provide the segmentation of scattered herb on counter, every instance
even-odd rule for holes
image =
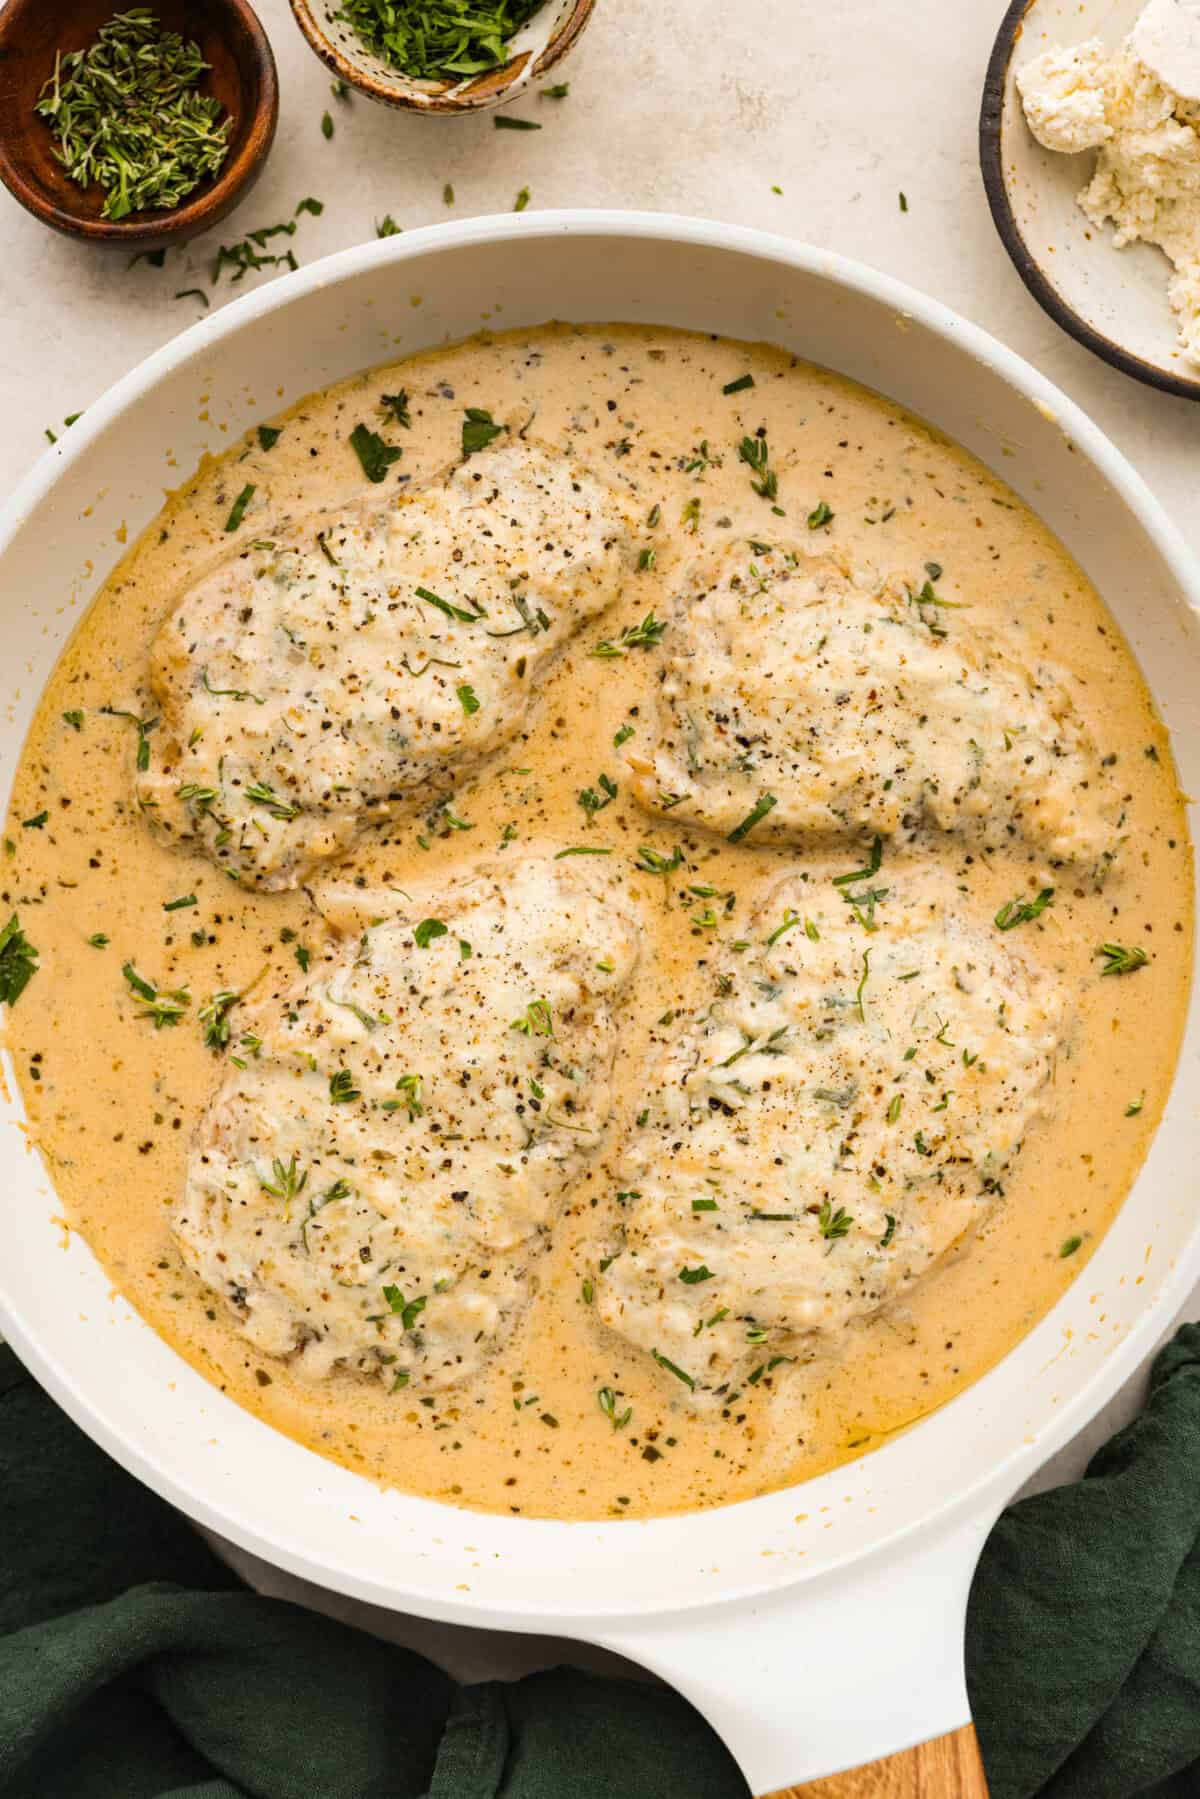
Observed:
[[[906,195],[903,191],[900,191],[898,196],[899,204],[899,208],[902,213],[907,213],[909,209],[908,202]]]
[[[570,84],[564,82],[554,84],[542,90],[540,94],[541,98],[556,100],[560,100],[568,97],[570,90]]]
[[[533,131],[542,129],[541,122],[505,115],[498,115],[493,120],[494,128],[521,131]]]
[[[132,962],[123,964],[122,973],[131,990],[145,1003],[140,1016],[152,1018],[156,1029],[177,1025],[192,1002],[188,989],[161,990],[139,974]]]
[[[380,483],[385,479],[388,468],[402,456],[402,449],[388,444],[377,434],[360,422],[350,434],[349,443],[358,458],[365,476],[371,483]]]
[[[1102,976],[1121,975],[1133,972],[1146,965],[1149,960],[1147,952],[1139,947],[1128,948],[1114,943],[1106,943],[1093,953],[1104,959],[1104,965],[1100,971]]]
[[[497,424],[488,410],[469,406],[466,410],[462,430],[462,453],[464,458],[484,449],[508,427],[502,424]]]
[[[333,119],[331,114],[327,110],[322,114],[321,125],[321,131],[323,136],[326,140],[330,140],[334,135],[335,128]]]
[[[377,239],[384,239],[402,233],[402,229],[391,214],[387,212],[382,219],[375,222],[375,234]]]
[[[625,627],[616,640],[603,640],[592,649],[591,655],[601,658],[611,658],[622,657],[634,648],[654,646],[660,643],[667,628],[667,621],[658,621],[650,611],[638,624]]]
[[[297,205],[295,209],[295,216],[306,213],[316,217],[321,216],[324,210],[324,203],[311,196],[305,196]]]
[[[161,269],[165,265],[166,253],[166,246],[155,249],[143,250],[136,253],[128,260],[127,267],[131,268],[137,264],[144,261],[150,266]]]
[[[13,1006],[24,991],[39,965],[38,952],[25,936],[21,928],[18,915],[14,912],[0,934],[0,1001]]]
[[[338,78],[331,83],[330,90],[332,96],[341,103],[349,105],[352,98],[351,89],[345,80]]]
[[[1025,901],[1014,899],[1005,902],[994,916],[994,924],[1000,931],[1007,931],[1021,924],[1036,919],[1053,900],[1055,888],[1043,888],[1033,900]]]
[[[224,528],[227,533],[235,532],[240,526],[248,506],[256,491],[256,484],[248,483],[243,488],[235,500],[229,514]]]
[[[407,391],[403,389],[394,394],[381,394],[379,402],[379,410],[396,424],[407,429],[411,429],[412,421],[409,406],[409,397]]]
[[[272,449],[282,434],[281,429],[261,424],[256,427],[257,439],[260,447],[264,452]]]
[[[178,290],[173,297],[179,299],[190,297],[200,300],[204,308],[208,309],[210,305],[209,297],[204,289],[197,288],[191,288],[183,290]]]
[[[523,186],[518,191],[514,202],[513,211],[517,213],[523,212],[528,206],[531,196],[531,192],[528,186]]]
[[[442,194],[443,203],[447,206],[453,206],[455,203],[455,190],[453,184],[446,182],[443,187]]]
[[[544,0],[344,0],[336,17],[349,24],[369,50],[413,79],[452,81],[493,69],[508,60],[511,38],[539,11]]]
[[[141,6],[112,17],[89,47],[66,54],[56,52],[54,71],[42,89],[34,110],[48,123],[56,143],[55,156],[73,182],[83,188],[97,183],[105,190],[102,218],[118,221],[137,211],[174,208],[206,178],[218,175],[228,155],[231,120],[217,100],[196,90],[207,67],[198,45],[173,32],[162,32],[152,10]]]

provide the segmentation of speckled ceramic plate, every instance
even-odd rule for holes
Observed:
[[[1095,35],[1114,48],[1130,30],[1142,9],[1143,0],[1013,0],[999,31],[988,68],[980,118],[980,161],[989,203],[1000,236],[1027,288],[1056,322],[1105,361],[1149,385],[1183,397],[1200,399],[1200,368],[1183,353],[1166,291],[1171,267],[1160,250],[1139,243],[1118,251],[1111,246],[1111,231],[1094,227],[1075,202],[1091,175],[1095,152],[1072,157],[1042,149],[1028,130],[1015,84],[1015,71],[1053,43],[1072,45]]]

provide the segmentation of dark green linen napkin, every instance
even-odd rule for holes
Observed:
[[[0,1788],[5,1799],[619,1799],[746,1799],[746,1785],[712,1731],[682,1699],[661,1687],[601,1679],[566,1669],[461,1689],[424,1659],[295,1606],[249,1593],[178,1515],[117,1468],[39,1390],[7,1349],[0,1349]],[[1200,1790],[1200,1328],[1187,1326],[1157,1361],[1147,1412],[1095,1458],[1084,1483],[1014,1506],[989,1539],[972,1596],[968,1635],[969,1683],[994,1799],[1182,1798]]]

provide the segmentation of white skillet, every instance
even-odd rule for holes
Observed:
[[[226,1400],[178,1358],[120,1299],[80,1238],[64,1239],[56,1199],[10,1094],[0,1105],[0,1330],[68,1413],[128,1469],[194,1518],[283,1569],[346,1595],[448,1622],[568,1635],[617,1649],[674,1682],[713,1721],[758,1793],[890,1753],[966,1722],[962,1645],[965,1600],[980,1545],[1002,1505],[1045,1458],[1083,1425],[1134,1370],[1200,1275],[1196,1172],[1200,1157],[1200,1020],[1194,998],[1180,1070],[1148,1163],[1114,1226],[1055,1311],[983,1381],[861,1462],[790,1491],[682,1519],[571,1524],[478,1515],[376,1488],[281,1437]],[[119,554],[117,529],[138,533],[203,450],[220,451],[250,423],[350,371],[477,330],[555,319],[649,321],[780,343],[912,406],[996,468],[1060,535],[1096,582],[1131,640],[1172,733],[1185,789],[1200,790],[1200,573],[1148,490],[1095,426],[1029,365],[941,305],[863,267],[768,235],[665,215],[553,212],[440,225],[343,253],[251,294],[190,329],[117,384],[36,466],[0,516],[0,597],[7,657],[0,678],[0,773],[5,794],[41,686],[86,602]]]

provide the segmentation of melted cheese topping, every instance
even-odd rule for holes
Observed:
[[[30,1121],[67,1215],[144,1317],[218,1386],[273,1425],[371,1478],[462,1505],[558,1517],[649,1515],[727,1502],[818,1472],[866,1450],[978,1377],[1042,1315],[1085,1261],[1137,1172],[1171,1077],[1190,974],[1191,854],[1166,738],[1119,631],[1064,549],[993,476],[910,414],[778,351],[652,328],[545,328],[480,339],[349,380],[275,418],[269,448],[252,432],[184,486],[106,583],[51,680],[17,774],[1,893],[42,957],[7,1026]],[[179,823],[177,748],[195,728],[240,734],[294,679],[274,625],[295,602],[265,576],[242,603],[266,608],[260,641],[223,611],[270,541],[318,556],[331,582],[306,629],[341,602],[305,521],[413,515],[456,460],[468,406],[518,431],[523,420],[634,537],[630,553],[600,532],[594,606],[617,554],[626,593],[561,641],[514,698],[506,663],[446,672],[445,719],[469,719],[453,689],[471,681],[481,708],[434,780],[378,804],[388,723],[359,707],[338,719],[366,732],[361,777],[343,739],[348,845],[330,886],[261,890],[312,861],[312,845],[273,827],[330,821],[305,774],[237,736],[230,753],[303,810],[293,822],[232,806],[275,860],[231,882],[202,824],[185,852],[131,800],[131,784]],[[1053,829],[888,832],[881,787],[847,830],[797,842],[639,805],[627,757],[652,766],[665,741],[659,709],[691,642],[680,595],[700,601],[708,568],[733,569],[750,542],[801,546],[805,568],[839,570],[841,676],[860,694],[852,634],[875,615],[939,682],[953,659],[1003,672],[1044,757],[1024,809],[1055,803]],[[161,646],[201,594],[220,647],[211,686],[271,683],[264,706],[207,696],[198,647],[162,687]],[[698,1213],[668,1160],[676,1142],[734,1171],[727,1214]],[[716,1339],[731,1380],[688,1359],[718,1279],[755,1321]],[[681,1245],[677,1270],[662,1252],[663,1310],[679,1354],[651,1338],[647,1291],[621,1264],[670,1236]],[[743,1178],[774,1208],[786,1177],[753,1150],[784,1140],[798,1218],[735,1230]],[[1039,873],[1074,819],[1121,849],[1099,888],[1086,858]],[[432,1165],[433,1125],[470,1132],[406,1201],[376,1151]],[[1107,797],[1060,809],[1055,748],[1079,754]],[[782,611],[753,625],[768,666],[789,640],[795,570],[772,577]],[[363,424],[404,453],[369,490],[349,438]],[[491,657],[467,623],[405,608],[406,625]],[[539,998],[583,1082],[540,1062]],[[520,1167],[528,1114],[506,1075],[555,1104]],[[943,608],[944,641],[912,614],[930,562]],[[831,1037],[796,1028],[806,1001],[842,1000]],[[1097,949],[1110,941],[1146,951],[1135,973],[1109,978]],[[810,659],[799,669],[823,718],[837,698]],[[370,638],[351,630],[325,650],[343,672]],[[772,484],[738,454],[745,437],[768,442]],[[996,723],[970,690],[971,715],[1001,765]],[[859,754],[874,780],[884,753],[863,716]],[[501,915],[512,922],[499,960],[475,953]],[[649,1352],[709,1381],[705,1405]],[[256,488],[230,555],[229,513],[247,484]],[[538,657],[547,643],[526,631],[498,649]],[[633,1311],[620,1330],[603,1321],[626,1286]],[[411,430],[379,409],[406,389]],[[339,1069],[372,1107],[331,1095]],[[946,1030],[904,997],[922,985]],[[498,1101],[476,1109],[475,1060]],[[421,948],[414,930],[427,917],[448,927]],[[788,1054],[761,1054],[784,1024]],[[478,1354],[467,1317],[483,1298]],[[706,1261],[712,1282],[678,1279]]]

